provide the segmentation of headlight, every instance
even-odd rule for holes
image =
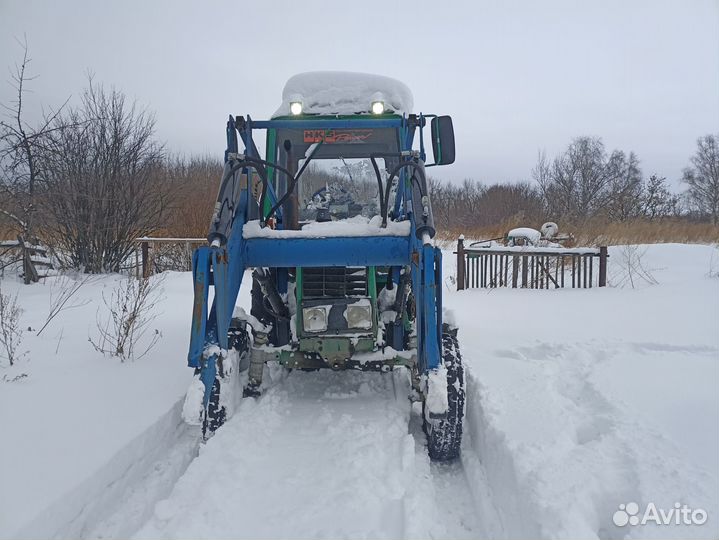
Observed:
[[[371,329],[373,324],[372,317],[372,312],[371,305],[348,305],[345,315],[349,328],[362,329]]]
[[[373,114],[379,115],[383,114],[385,107],[384,108],[384,103],[381,101],[373,101],[371,105],[371,110]]]
[[[303,316],[303,327],[305,332],[321,332],[327,330],[327,310],[323,307],[312,307],[308,308],[303,308],[302,312]]]
[[[299,115],[302,113],[303,107],[302,102],[296,101],[292,101],[294,102],[290,102],[290,111],[292,115]]]

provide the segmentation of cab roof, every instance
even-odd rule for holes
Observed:
[[[379,75],[352,72],[332,71],[318,71],[298,74],[290,78],[285,85],[282,95],[282,104],[271,117],[276,118],[290,115],[290,102],[302,102],[302,115],[369,115],[372,102],[383,101],[386,113],[405,114],[412,113],[413,99],[411,91],[405,84],[395,79]]]

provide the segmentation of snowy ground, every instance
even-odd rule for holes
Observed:
[[[706,276],[719,266],[719,250],[708,246],[649,245],[644,261],[659,283],[635,288],[545,291],[502,290],[453,292],[448,279],[444,304],[454,311],[460,327],[460,343],[469,373],[466,435],[462,461],[448,465],[429,464],[417,412],[407,400],[407,380],[402,374],[286,373],[274,369],[270,388],[259,401],[243,400],[235,416],[205,445],[199,445],[197,432],[179,422],[180,400],[192,374],[185,366],[192,289],[189,274],[168,274],[156,324],[163,341],[152,355],[125,365],[96,353],[88,342],[103,287],[112,287],[117,278],[104,278],[83,288],[79,294],[92,302],[61,314],[39,338],[26,331],[27,358],[13,369],[0,368],[0,378],[26,372],[29,376],[13,383],[0,381],[0,428],[4,434],[0,452],[0,537],[353,537],[463,538],[496,537],[594,538],[719,537],[719,279]],[[676,503],[706,510],[709,519],[703,526],[614,526],[611,516],[629,501],[668,510]],[[39,328],[45,319],[53,283],[28,287],[4,280],[3,291],[20,291],[25,327]],[[620,279],[622,251],[610,249],[610,278]],[[453,274],[452,254],[445,252],[445,276]]]

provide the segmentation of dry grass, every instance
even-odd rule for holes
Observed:
[[[697,243],[706,244],[719,243],[719,226],[677,219],[664,219],[666,220],[648,221],[642,220],[638,221],[615,223],[600,221],[592,221],[582,225],[559,224],[561,233],[571,233],[575,239],[575,245],[584,246],[637,244],[666,243]],[[520,225],[531,226],[538,229],[541,224],[522,224],[509,221],[496,226],[444,231],[437,233],[440,239],[446,241],[455,241],[461,233],[467,238],[482,240],[503,237],[509,230]]]

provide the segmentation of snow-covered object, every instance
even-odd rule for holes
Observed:
[[[558,231],[558,225],[553,222],[545,222],[540,229],[541,233],[544,238],[549,239],[553,238],[557,235]]]
[[[246,312],[243,308],[239,306],[235,306],[233,313],[233,318],[235,318],[246,321],[251,327],[254,331],[264,333],[269,333],[271,330],[271,326],[265,325],[254,316]]]
[[[516,244],[516,240],[520,239],[525,240],[531,245],[537,245],[541,237],[541,233],[533,228],[525,227],[521,227],[510,230],[507,236],[510,247],[511,246]]]
[[[185,396],[182,412],[182,418],[187,424],[194,425],[201,425],[202,421],[203,407],[203,401],[205,390],[204,383],[200,380],[199,375],[194,377]]]
[[[302,114],[326,115],[370,114],[372,102],[381,101],[385,104],[385,111],[400,114],[413,112],[413,97],[411,91],[404,83],[388,77],[370,74],[336,71],[317,71],[298,74],[290,78],[283,89],[283,102],[271,118],[290,115],[290,102],[302,102]]]
[[[395,305],[396,298],[398,287],[396,285],[391,289],[383,288],[378,295],[378,306],[380,311],[384,311],[389,309]]]
[[[447,390],[447,372],[444,365],[440,365],[437,369],[429,372],[427,376],[427,389],[426,406],[429,413],[438,415],[445,414],[448,410],[449,406]]]
[[[355,216],[343,220],[323,222],[313,222],[305,224],[301,230],[276,230],[268,227],[260,228],[258,220],[249,221],[243,227],[243,235],[244,239],[253,238],[310,238],[343,237],[392,236],[408,236],[410,232],[410,221],[397,222],[389,221],[386,228],[381,228],[381,216],[376,216],[369,218],[362,216]]]

